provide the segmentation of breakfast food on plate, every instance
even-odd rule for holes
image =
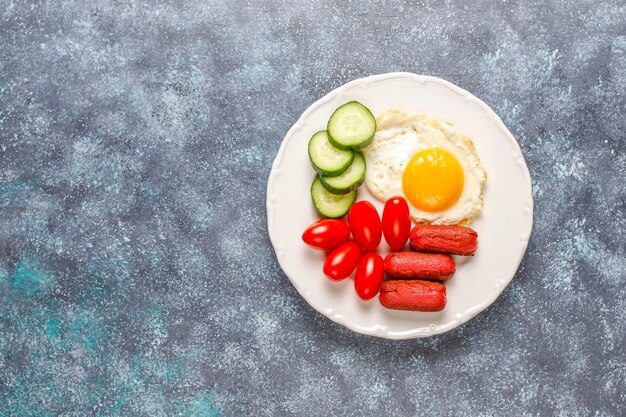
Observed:
[[[332,281],[341,281],[356,272],[354,278],[355,293],[363,300],[369,300],[379,294],[380,305],[392,309],[431,312],[442,311],[446,304],[446,287],[440,282],[450,279],[456,271],[455,261],[450,255],[473,255],[477,247],[477,232],[466,226],[482,211],[482,191],[486,175],[472,142],[455,129],[452,124],[437,121],[422,115],[411,116],[398,110],[389,110],[375,119],[369,109],[355,100],[338,107],[329,118],[326,128],[313,134],[308,145],[308,155],[316,174],[311,187],[311,196],[317,213],[327,218],[311,224],[302,234],[302,240],[313,249],[329,250],[323,265],[323,273]],[[374,206],[368,201],[356,201],[358,187],[365,183],[374,196],[385,203],[382,219]],[[384,258],[374,252],[379,246],[383,235],[392,252]],[[414,251],[402,251],[408,242]],[[411,230],[411,219],[418,224]],[[347,215],[347,222],[337,219]]]
[[[391,197],[385,204],[382,216],[382,225],[384,237],[390,248],[394,251],[399,251],[405,246],[408,240],[411,228],[411,223],[408,205],[403,197]]]
[[[365,160],[358,150],[370,145],[376,130],[376,120],[368,108],[355,101],[351,101],[337,108],[330,118],[327,124],[327,129],[316,132],[309,141],[308,148],[309,159],[314,169],[318,174],[314,180],[311,189],[311,194],[314,206],[320,215],[330,218],[343,217],[347,212],[356,199],[356,189],[365,181],[366,167]]]
[[[452,277],[456,269],[454,259],[448,255],[438,254],[420,253],[407,251],[408,252],[393,252],[386,256],[384,260],[384,268],[385,272],[389,277],[396,278],[422,279],[444,281]]]
[[[453,226],[418,224],[412,230],[410,234],[410,243],[412,248],[417,251],[435,253],[443,253],[467,256],[472,256],[477,248],[478,243],[477,234],[473,229],[463,226]]]
[[[384,279],[384,273],[383,260],[381,256],[375,253],[370,252],[363,255],[357,267],[354,281],[355,291],[360,298],[364,300],[368,300],[377,295]]]
[[[330,250],[347,241],[350,236],[350,231],[348,226],[345,221],[336,219],[323,219],[315,222],[308,227],[302,234],[302,239],[310,248],[321,250]]]
[[[436,282],[416,280],[393,280],[384,282],[380,290],[379,301],[384,307],[391,309],[430,312],[435,312],[443,310],[446,304],[446,288],[443,284]]]
[[[367,251],[374,251],[378,246],[381,240],[382,234],[382,227],[380,218],[376,209],[369,201],[359,201],[350,208],[348,215],[348,224],[355,240],[361,247]]]
[[[356,101],[351,101],[337,108],[328,121],[327,128],[329,135],[329,139],[334,146],[340,149],[351,149],[355,150],[362,149],[369,145],[373,139],[377,128],[376,120],[369,109]]]
[[[466,226],[418,224],[410,232],[410,240],[412,248],[421,252],[407,251],[389,253],[383,261],[380,255],[372,252],[378,248],[384,231],[387,242],[395,240],[394,247],[403,247],[410,222],[404,218],[408,216],[402,197],[395,197],[386,203],[383,215],[385,222],[381,222],[378,212],[369,201],[360,201],[354,204],[348,210],[348,222],[336,219],[324,219],[313,223],[303,233],[302,240],[312,248],[323,250],[333,249],[326,257],[323,267],[324,274],[333,281],[340,281],[350,276],[356,270],[354,286],[356,294],[363,300],[371,300],[380,290],[379,301],[385,308],[418,311],[440,311],[445,307],[446,299],[445,285],[429,281],[445,281],[451,278],[456,270],[455,260],[448,254],[472,255],[477,248],[477,233]],[[385,275],[390,279],[383,284]],[[351,233],[355,241],[348,240]]]
[[[472,142],[458,131],[450,124],[437,121],[422,115],[412,116],[392,108],[377,118],[377,129],[372,143],[363,152],[367,165],[365,183],[372,194],[383,202],[394,196],[402,195],[408,200],[411,217],[415,222],[420,222],[439,224],[469,224],[482,210],[482,188],[486,180],[486,175]]]
[[[334,281],[342,280],[350,276],[357,266],[361,257],[361,248],[353,241],[349,241],[342,244],[330,252],[326,258],[323,267],[324,274],[330,279]]]

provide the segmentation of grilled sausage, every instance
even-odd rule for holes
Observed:
[[[419,224],[412,229],[410,236],[410,243],[412,248],[419,252],[442,253],[469,256],[473,255],[478,245],[477,234],[474,230],[468,227],[461,226],[441,225]]]
[[[442,283],[417,280],[393,280],[384,282],[381,288],[379,298],[379,302],[385,307],[390,309],[429,312],[435,312],[443,310],[446,304],[446,288]]]
[[[421,253],[407,251],[405,252],[395,252],[388,254],[384,260],[384,269],[386,274],[390,277],[396,278],[423,279],[444,281],[452,277],[456,268],[454,260],[450,256],[441,254]]]

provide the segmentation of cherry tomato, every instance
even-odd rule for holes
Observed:
[[[409,237],[411,229],[411,223],[408,204],[403,197],[391,197],[385,204],[382,217],[382,227],[385,239],[392,250],[397,251],[401,250],[405,245]]]
[[[330,250],[347,241],[350,236],[350,231],[348,226],[343,220],[331,219],[325,219],[314,222],[302,233],[302,239],[306,244],[314,249],[325,250]]]
[[[361,248],[353,241],[349,241],[339,246],[327,255],[324,263],[323,270],[324,274],[330,279],[334,281],[338,281],[346,278],[351,275],[358,263],[361,256]]]
[[[372,298],[378,293],[383,281],[384,275],[384,265],[382,257],[375,253],[366,253],[360,260],[356,270],[355,281],[354,281],[356,293],[362,300],[368,300]]]
[[[352,206],[348,214],[348,223],[353,236],[356,242],[367,251],[374,251],[378,246],[381,240],[382,232],[382,227],[380,218],[374,206],[369,201],[359,201]]]

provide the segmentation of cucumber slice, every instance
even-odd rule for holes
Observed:
[[[330,176],[334,176],[339,175],[345,171],[352,163],[354,156],[354,152],[349,150],[341,150],[332,145],[329,140],[326,130],[315,133],[311,138],[308,145],[308,151],[310,159],[314,169],[320,174]]]
[[[328,192],[323,186],[319,176],[316,176],[311,187],[311,194],[314,206],[321,215],[330,218],[337,218],[342,217],[347,214],[350,208],[355,201],[357,196],[357,191],[353,191],[350,193],[343,195],[336,195]]]
[[[368,108],[356,101],[351,101],[337,108],[330,118],[328,122],[327,128],[330,141],[334,146],[340,149],[352,149],[356,150],[361,149],[369,145],[372,141],[374,137],[376,129],[376,120]]]
[[[357,189],[365,180],[366,167],[366,163],[363,157],[360,153],[356,152],[353,162],[346,171],[344,171],[341,175],[332,177],[326,176],[319,176],[322,184],[326,190],[334,194],[347,194]]]

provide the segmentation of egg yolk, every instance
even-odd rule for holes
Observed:
[[[413,206],[423,211],[430,212],[436,212],[445,210],[454,204],[460,196],[464,185],[464,177],[462,169],[456,158],[448,152],[438,148],[430,148],[415,154],[406,167],[403,174],[402,183],[404,194]]]

